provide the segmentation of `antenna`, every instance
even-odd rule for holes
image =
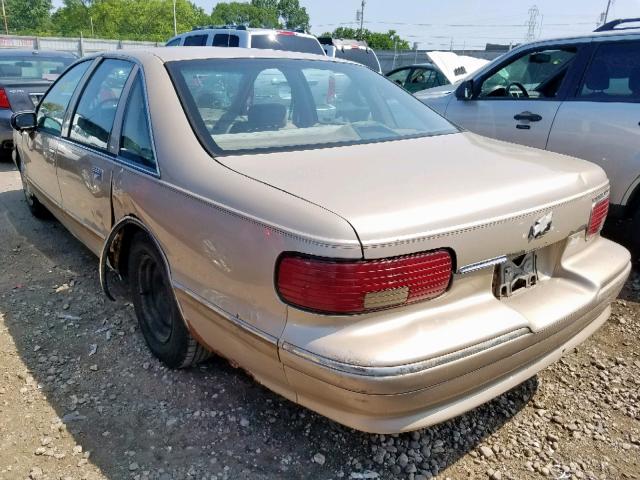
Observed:
[[[527,33],[525,39],[528,43],[536,39],[536,31],[538,23],[538,19],[540,12],[537,6],[534,5],[528,9],[529,16],[529,20],[525,24],[528,28]]]
[[[610,7],[614,4],[614,0],[607,0],[607,5],[605,11],[600,14],[599,22],[598,22],[597,26],[599,26],[603,25],[607,23],[608,16],[610,11]]]

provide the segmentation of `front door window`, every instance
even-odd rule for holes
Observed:
[[[515,59],[484,80],[480,88],[479,98],[486,99],[503,98],[516,99],[551,99],[556,97],[563,80],[578,51],[575,47],[560,48],[541,50],[527,53]]]

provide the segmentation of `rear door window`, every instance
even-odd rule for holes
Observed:
[[[414,92],[438,86],[437,75],[434,70],[425,68],[415,68],[411,74],[405,86],[409,91]]]
[[[326,54],[315,37],[310,37],[298,35],[292,32],[279,32],[281,33],[257,34],[251,35],[251,48],[268,49],[277,50],[292,51],[322,55]]]
[[[71,139],[90,146],[106,150],[111,132],[119,100],[126,81],[134,64],[124,60],[108,59],[103,61],[95,71],[86,85],[74,114],[70,134]]]
[[[42,131],[55,135],[60,135],[64,116],[72,96],[82,77],[92,62],[90,61],[85,61],[74,66],[50,89],[41,102],[37,114],[37,122],[38,130]]]
[[[604,44],[599,46],[588,68],[578,94],[579,99],[593,101],[640,102],[640,41],[635,41]]]
[[[130,161],[139,166],[154,170],[156,165],[153,151],[145,98],[142,79],[139,73],[135,80],[128,99],[126,107],[121,135],[120,144],[119,155],[125,159]]]
[[[225,34],[216,34],[213,39],[213,43],[212,46],[217,47],[239,47],[239,38],[237,35]]]
[[[204,34],[200,34],[202,35],[192,35],[185,37],[184,46],[206,46],[208,35]]]

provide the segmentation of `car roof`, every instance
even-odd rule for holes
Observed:
[[[541,43],[566,42],[567,41],[582,41],[592,39],[611,37],[640,37],[640,27],[638,28],[634,28],[616,29],[598,32],[592,32],[568,36],[543,38],[532,42],[524,43],[518,46],[518,48],[525,46],[529,46]]]
[[[77,57],[73,53],[61,51],[49,50],[20,49],[0,49],[0,56],[4,57],[21,56],[32,56],[36,57],[40,56],[49,58],[53,57],[68,58],[72,59]]]
[[[204,27],[197,27],[192,30],[181,33],[171,38],[182,37],[188,35],[202,33],[211,33],[209,32],[223,33],[246,32],[252,34],[267,34],[283,32],[289,32],[295,34],[296,36],[311,37],[315,38],[315,36],[309,33],[283,29],[275,29],[251,27],[235,26],[208,26]]]
[[[434,68],[435,66],[433,63],[425,62],[421,63],[419,63],[407,65],[402,65],[404,66],[397,67],[393,70],[391,71],[396,71],[396,70],[412,68],[421,67],[429,67]]]
[[[207,46],[201,47],[192,46],[184,47],[179,47],[159,47],[144,49],[119,50],[99,53],[95,56],[123,56],[141,60],[149,59],[152,56],[157,58],[164,62],[184,60],[209,59],[254,58],[289,59],[302,59],[317,60],[348,63],[355,63],[346,60],[330,58],[324,55],[316,54],[312,54],[282,50],[276,50],[249,48],[225,47],[211,47]]]

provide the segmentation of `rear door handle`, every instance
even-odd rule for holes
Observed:
[[[528,111],[527,111],[514,115],[514,119],[518,121],[527,120],[533,122],[537,122],[542,120],[542,116],[533,113]]]

